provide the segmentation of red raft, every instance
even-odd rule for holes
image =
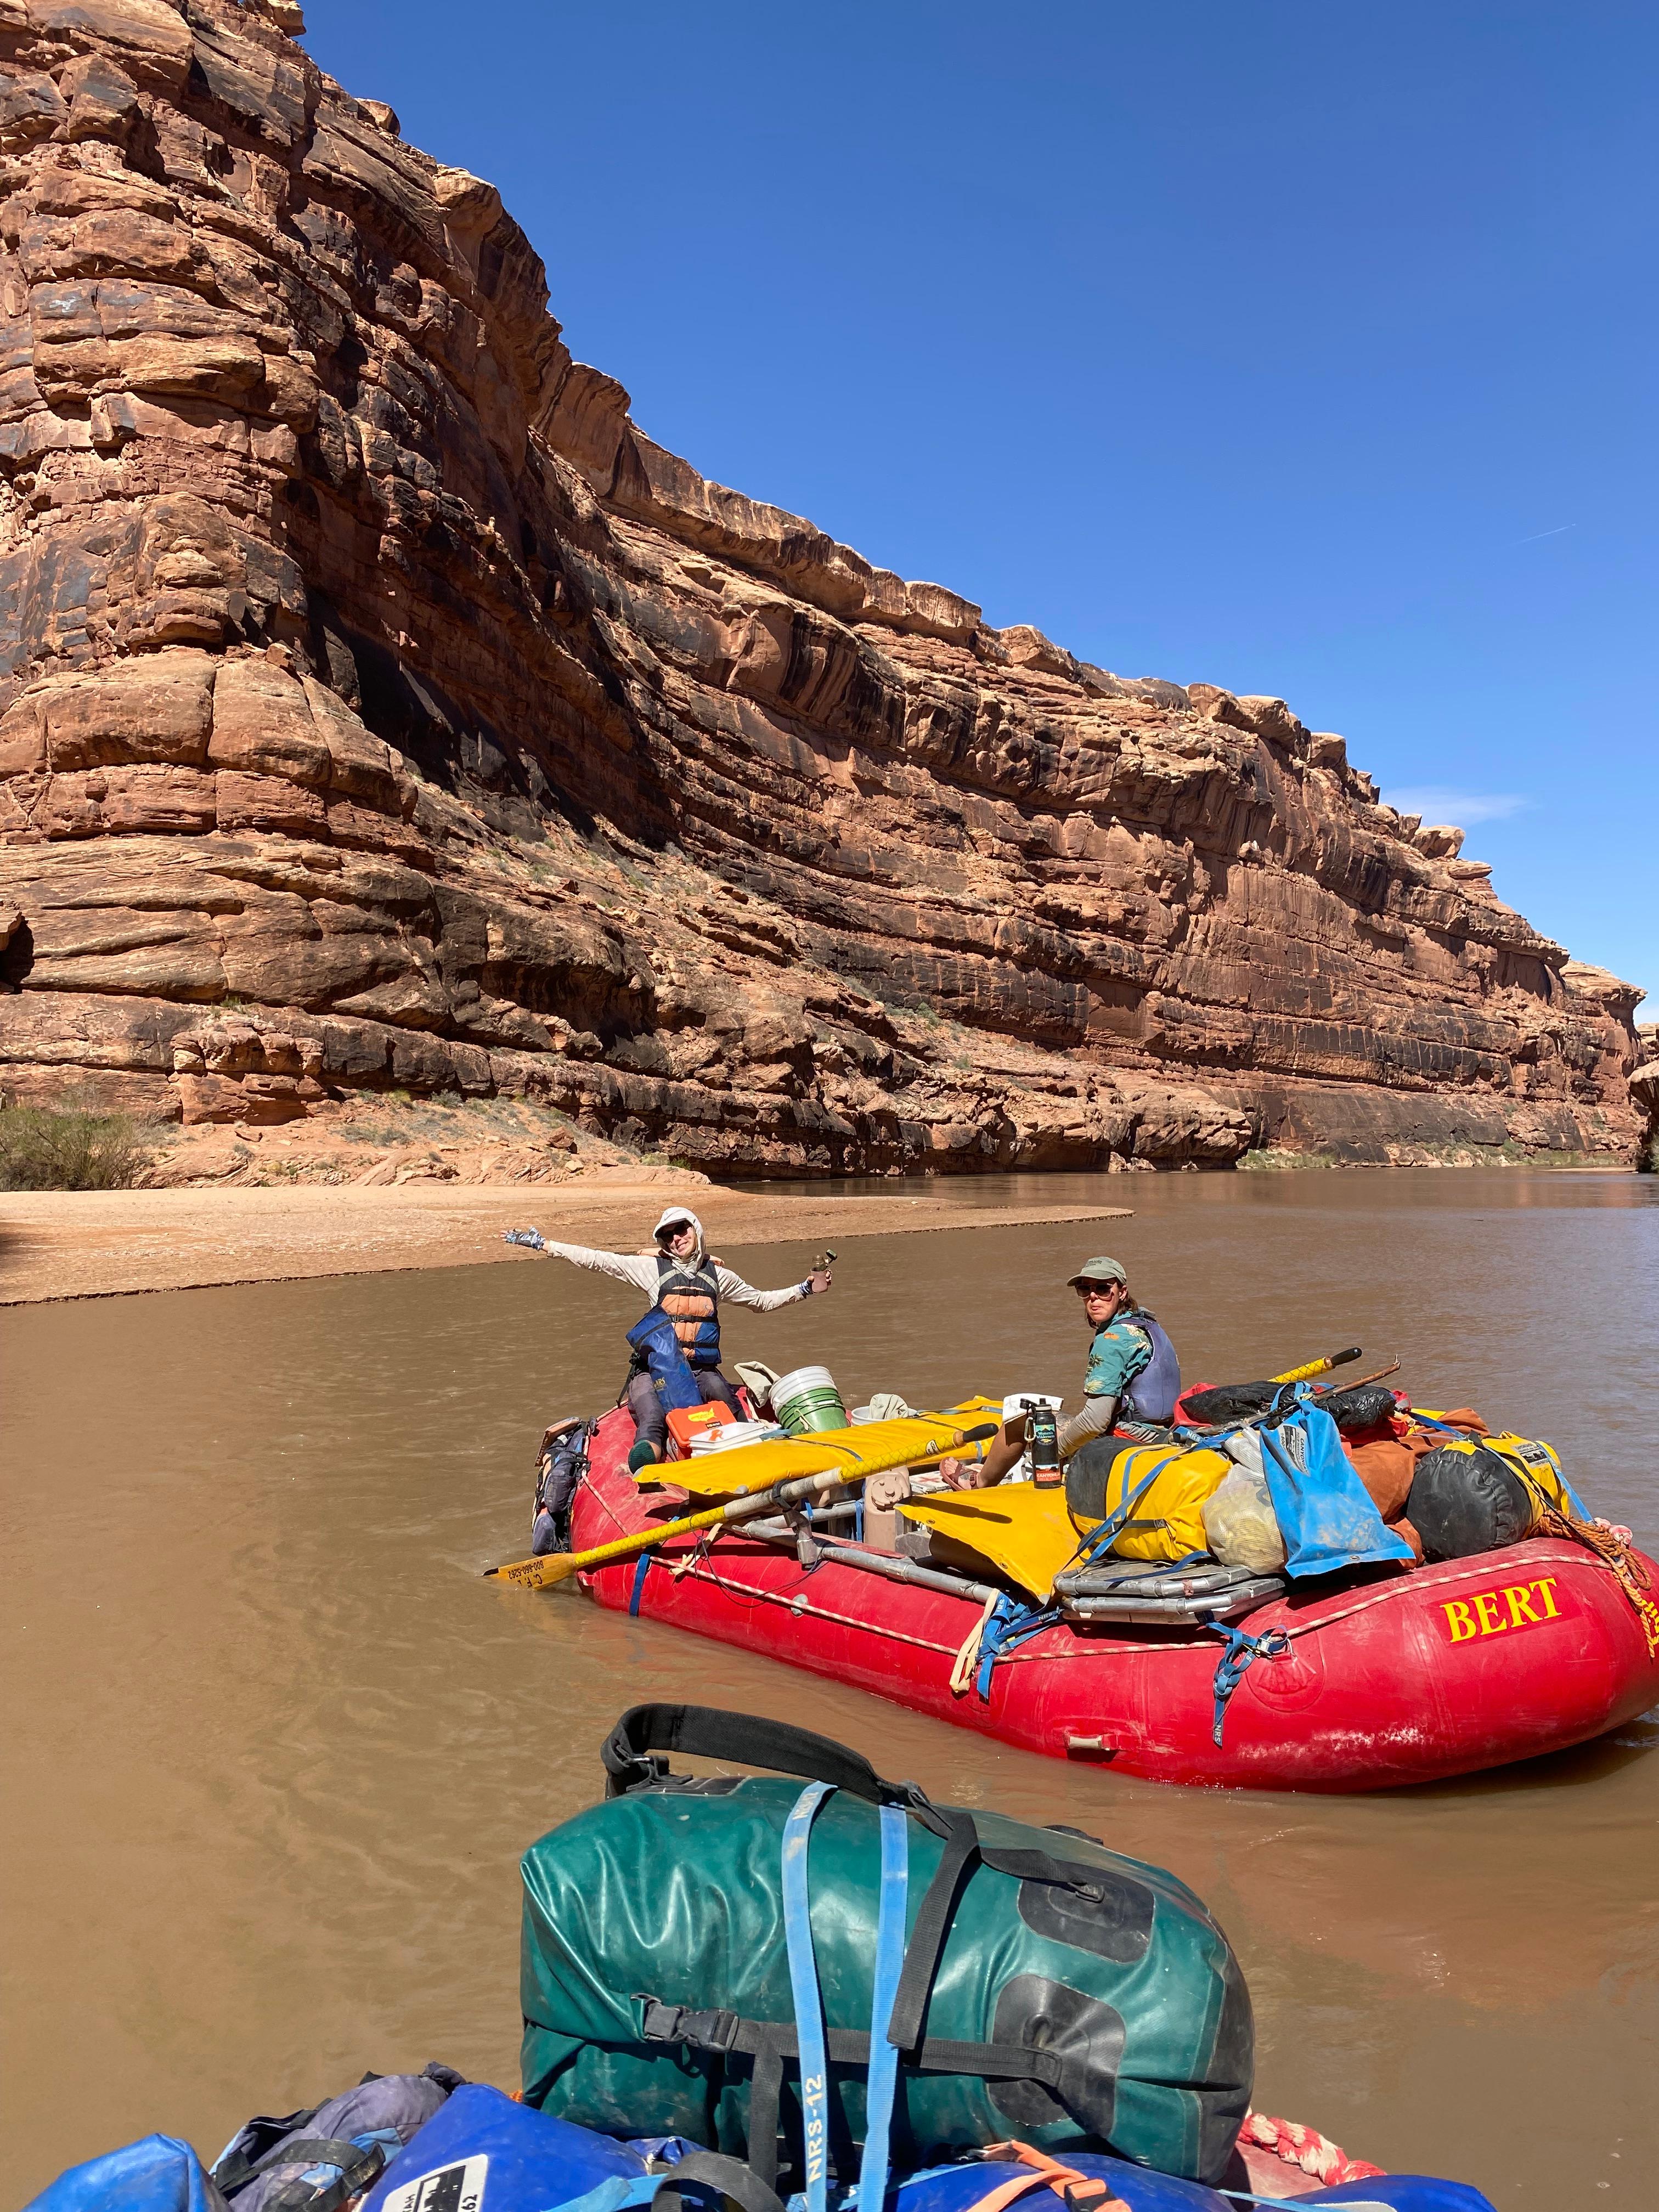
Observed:
[[[995,1660],[983,1697],[957,1662],[982,1619],[978,1600],[891,1582],[825,1558],[811,1570],[738,1528],[702,1540],[691,1535],[578,1578],[601,1603],[786,1662],[1031,1750],[1147,1778],[1205,1786],[1340,1792],[1379,1790],[1474,1772],[1583,1743],[1659,1704],[1659,1656],[1650,1648],[1645,1618],[1609,1563],[1573,1540],[1541,1538],[1470,1559],[1275,1600],[1234,1626],[1255,1640],[1280,1631],[1244,1668],[1225,1704],[1216,1743],[1218,1664],[1229,1655],[1215,1633],[1193,1629],[1048,1626]],[[623,1409],[601,1421],[571,1511],[571,1547],[583,1550],[647,1528],[657,1517],[625,1467],[635,1425]],[[1627,1553],[1630,1570],[1659,1587],[1659,1570],[1639,1552]]]

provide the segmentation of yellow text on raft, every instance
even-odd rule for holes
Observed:
[[[1455,1644],[1533,1626],[1562,1616],[1555,1595],[1556,1577],[1547,1577],[1529,1583],[1480,1592],[1467,1600],[1442,1601],[1449,1641]]]

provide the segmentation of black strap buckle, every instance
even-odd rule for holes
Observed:
[[[1115,2197],[1108,2182],[1102,2179],[1091,2178],[1080,2182],[1069,2182],[1064,2185],[1061,2193],[1067,2212],[1103,2212],[1101,2209],[1122,2201]]]
[[[648,1996],[638,1995],[635,2000],[643,2005],[641,2033],[645,2040],[690,2044],[692,2047],[728,2053],[735,2047],[743,2016],[727,2009],[695,2010],[678,2005],[670,2005]]]

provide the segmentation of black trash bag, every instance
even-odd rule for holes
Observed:
[[[235,2212],[329,2212],[368,2190],[383,2168],[413,2137],[466,2077],[435,2061],[419,2075],[367,2076],[356,2087],[318,2106],[278,2118],[260,2115],[245,2124],[216,2163],[210,2178]]]
[[[544,1436],[538,1466],[538,1477],[532,1515],[532,1554],[538,1556],[569,1550],[569,1511],[575,1488],[587,1468],[589,1446],[595,1424],[577,1417],[567,1417],[550,1425]]]
[[[1296,1406],[1296,1386],[1266,1381],[1217,1387],[1188,1394],[1182,1404],[1187,1419],[1213,1427],[1253,1418],[1269,1410],[1288,1413]],[[1371,1426],[1396,1410],[1394,1392],[1377,1383],[1315,1394],[1313,1403],[1333,1417],[1340,1431],[1347,1431]]]
[[[1473,1451],[1443,1449],[1425,1455],[1416,1467],[1405,1514],[1419,1535],[1426,1561],[1442,1563],[1505,1547],[1525,1539],[1535,1518],[1535,1504],[1519,1477],[1494,1452],[1479,1447]]]
[[[1395,1413],[1397,1408],[1395,1393],[1384,1385],[1373,1383],[1330,1392],[1315,1400],[1319,1407],[1331,1415],[1340,1431],[1346,1433],[1370,1428]]]
[[[1211,1426],[1250,1418],[1268,1409],[1284,1387],[1269,1380],[1215,1387],[1187,1394],[1182,1403],[1185,1419]]]

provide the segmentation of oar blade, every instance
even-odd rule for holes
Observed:
[[[576,1571],[578,1561],[572,1554],[553,1553],[505,1564],[486,1571],[491,1577],[522,1589],[537,1590],[556,1585]]]
[[[897,1510],[906,1520],[953,1539],[1043,1601],[1049,1598],[1054,1577],[1073,1555],[1079,1540],[1063,1491],[1021,1483],[996,1486],[988,1490],[934,1492],[905,1500]]]

